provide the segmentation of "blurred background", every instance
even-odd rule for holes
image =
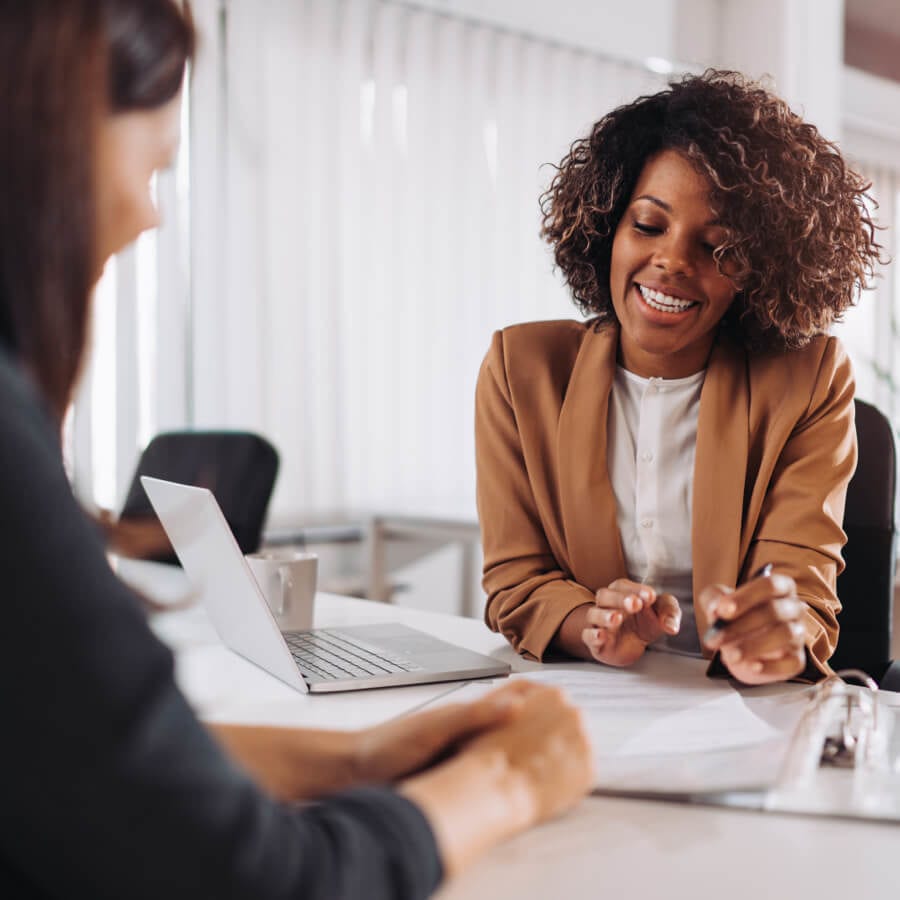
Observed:
[[[900,0],[443,0],[192,0],[202,39],[184,108],[184,137],[178,164],[153,185],[166,225],[109,264],[96,298],[92,360],[66,428],[66,454],[77,491],[86,503],[119,509],[142,448],[159,431],[176,428],[247,428],[266,435],[281,453],[281,470],[269,514],[268,541],[307,544],[320,553],[320,587],[436,609],[480,615],[478,532],[474,497],[473,390],[492,331],[513,322],[578,316],[539,237],[539,197],[568,146],[613,106],[664,86],[668,77],[712,65],[770,78],[770,85],[827,135],[872,182],[884,247],[895,257],[900,216]],[[900,423],[900,275],[889,265],[836,331],[851,348],[860,394]]]

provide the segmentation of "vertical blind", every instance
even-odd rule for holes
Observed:
[[[97,298],[94,360],[72,419],[73,470],[85,496],[115,505],[127,484],[138,448],[154,430],[171,425],[250,427],[269,435],[283,455],[274,515],[283,519],[340,509],[413,509],[474,514],[473,392],[477,371],[493,330],[516,321],[575,315],[540,238],[538,197],[570,142],[616,104],[662,86],[662,77],[632,65],[384,0],[201,0],[194,8],[204,34],[191,93],[190,195],[179,195],[175,175],[160,178],[162,209],[169,230],[119,258]],[[175,218],[186,202],[191,212],[190,304]]]
[[[224,373],[197,401],[198,418],[250,423],[269,434],[283,453],[283,466],[275,510],[287,513],[340,508],[417,509],[474,513],[473,392],[477,371],[493,330],[515,321],[571,315],[573,311],[539,240],[539,193],[568,144],[610,107],[662,83],[659,77],[630,66],[400,4],[361,0],[231,1],[226,29],[228,209],[223,291],[194,296],[200,315],[223,322],[224,340],[209,348],[203,368]]]

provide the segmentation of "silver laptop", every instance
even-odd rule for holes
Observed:
[[[213,494],[209,490],[142,476],[141,481],[189,579],[201,592],[210,618],[225,646],[301,692],[332,692],[501,676],[511,671],[507,664],[453,645],[397,623],[378,624],[281,632]]]

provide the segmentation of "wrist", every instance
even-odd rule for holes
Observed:
[[[511,765],[505,751],[485,749],[461,754],[452,760],[401,784],[400,791],[423,811],[432,828],[447,874],[451,875],[460,871],[491,846],[533,825],[538,819],[538,806],[534,791],[526,775]]]
[[[562,622],[551,643],[553,648],[568,655],[583,659],[592,659],[590,651],[584,642],[582,634],[587,625],[588,617],[588,612],[594,605],[590,603],[586,603],[573,608]]]
[[[206,725],[230,755],[235,759],[273,796],[286,801],[305,800],[352,786],[361,780],[357,768],[357,734],[350,732],[307,731],[288,728],[215,723]]]
[[[379,753],[374,728],[365,728],[347,734],[348,741],[343,749],[343,761],[352,784],[363,783],[382,783],[392,780],[392,774],[384,771],[385,767]]]
[[[353,787],[362,781],[357,769],[357,736],[355,732],[301,730],[280,727],[267,729],[265,743],[271,752],[265,762],[268,770],[267,774],[279,787],[277,795],[292,801],[309,799]]]

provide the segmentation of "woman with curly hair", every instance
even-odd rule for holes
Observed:
[[[842,567],[842,511],[856,456],[851,365],[838,340],[826,334],[872,273],[880,252],[866,207],[868,184],[847,166],[836,147],[763,87],[732,72],[710,70],[610,112],[569,149],[542,201],[544,234],[586,320],[519,324],[496,333],[480,373],[476,397],[476,446],[488,624],[506,636],[520,653],[539,660],[552,651],[622,667],[633,664],[648,647],[709,658],[745,684],[822,676],[838,639],[836,577]]]

